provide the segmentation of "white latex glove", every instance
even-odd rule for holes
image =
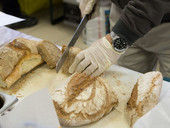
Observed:
[[[82,17],[86,15],[86,14],[90,14],[92,11],[95,5],[95,7],[94,11],[92,15],[93,18],[99,15],[99,0],[80,0],[80,2],[79,9],[80,7]]]
[[[82,72],[88,74],[86,75],[96,76],[100,75],[102,73],[113,64],[115,64],[120,56],[121,54],[117,52],[113,49],[111,44],[110,43],[106,38],[107,37],[104,37],[96,41],[88,48],[82,51],[76,56],[74,61],[72,65],[70,66],[69,71],[71,73],[78,72]]]

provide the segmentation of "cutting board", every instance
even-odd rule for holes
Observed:
[[[107,115],[100,120],[94,123],[87,125],[79,127],[81,128],[115,128],[129,128],[129,126],[124,115],[124,111],[126,107],[126,104],[130,96],[132,90],[137,80],[137,79],[141,74],[137,72],[121,67],[117,65],[113,65],[106,71],[105,72],[102,76],[105,81],[114,88],[115,92],[117,95],[119,100],[119,104],[117,108],[113,110]],[[61,81],[67,78],[68,76],[63,74],[60,72],[57,74],[54,69],[49,69],[46,64],[43,64],[38,67],[25,75],[12,86],[9,90],[1,89],[0,90],[1,91],[7,93],[11,95],[15,95],[16,96],[21,100],[25,97],[43,88],[47,87],[49,90],[50,94],[52,93],[55,88],[59,87]]]

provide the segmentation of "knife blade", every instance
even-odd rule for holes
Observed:
[[[64,52],[56,65],[56,72],[58,73],[60,69],[65,61],[67,56],[68,56],[69,50],[72,46],[74,46],[82,31],[88,21],[88,20],[90,16],[89,15],[85,15],[82,19],[75,32],[73,35],[72,39],[71,40],[66,48],[66,50]]]

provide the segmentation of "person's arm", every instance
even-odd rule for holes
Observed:
[[[88,74],[86,75],[98,76],[113,64],[117,64],[116,63],[121,54],[123,54],[128,47],[127,44],[132,45],[137,39],[141,37],[146,33],[152,28],[160,24],[162,18],[166,12],[170,11],[170,4],[169,0],[131,0],[127,3],[123,3],[123,1],[128,1],[126,0],[122,0],[121,2],[117,0],[117,4],[119,4],[119,7],[124,7],[123,12],[119,20],[115,25],[112,30],[114,31],[104,37],[96,41],[88,48],[80,52],[76,57],[72,65],[70,66],[69,71],[70,73],[77,72],[82,72]],[[86,7],[92,7],[89,5],[91,5],[88,0],[84,0]],[[88,4],[85,3],[88,2]]]
[[[130,0],[111,0],[114,4],[122,9],[127,5]]]
[[[154,27],[160,24],[163,17],[166,13],[170,13],[170,1],[168,0],[126,0],[112,0],[115,4],[122,8],[124,8],[123,11],[123,12],[120,18],[113,28],[112,30],[119,36],[127,40],[130,46],[131,45],[139,38],[141,37]]]

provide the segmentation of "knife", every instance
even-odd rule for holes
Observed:
[[[83,29],[88,21],[88,18],[89,20],[91,15],[89,14],[90,15],[85,15],[82,19],[75,32],[71,40],[66,48],[66,50],[64,52],[56,65],[56,72],[58,73],[60,69],[65,61],[67,56],[68,56],[69,50],[72,46],[74,46]]]

